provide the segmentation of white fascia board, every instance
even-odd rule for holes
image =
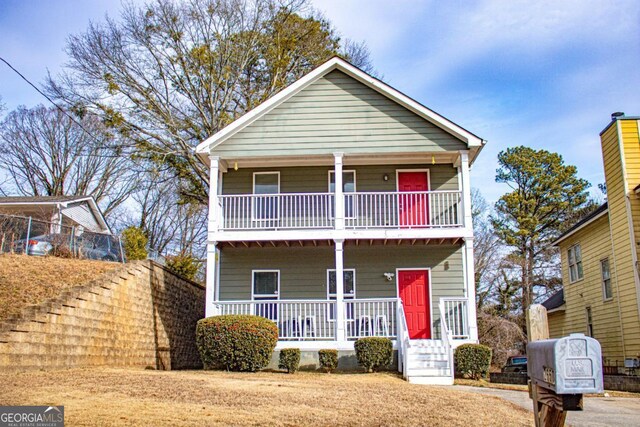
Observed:
[[[550,246],[558,246],[558,244],[581,230],[594,222],[604,216],[608,214],[608,209],[607,209],[592,218],[575,229],[553,242]]]
[[[483,140],[456,124],[431,110],[383,82],[367,74],[361,70],[338,57],[334,57],[278,93],[201,143],[196,148],[196,154],[208,154],[210,150],[293,96],[309,85],[330,72],[337,69],[354,78],[369,87],[386,96],[430,122],[465,142],[470,147],[479,147],[483,146]]]

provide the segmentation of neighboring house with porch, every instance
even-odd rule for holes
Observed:
[[[470,183],[469,170],[485,141],[340,58],[334,57],[200,144],[196,151],[210,166],[210,186],[206,307],[207,316],[236,313],[257,314],[273,320],[280,330],[277,349],[296,347],[309,354],[323,348],[337,348],[342,356],[352,354],[354,339],[366,336],[391,337],[398,352],[399,369],[412,383],[453,384],[452,348],[461,343],[477,342]]]
[[[88,231],[98,233],[111,233],[103,214],[93,197],[89,196],[12,196],[8,197],[0,197],[0,214],[14,215],[33,218],[35,220],[49,223],[53,227],[75,227],[82,231]],[[56,230],[52,229],[45,232],[53,232]]]
[[[639,117],[629,117],[617,112],[612,116],[612,120],[600,134],[608,201],[574,225],[554,242],[561,254],[563,290],[543,303],[548,309],[550,335],[554,338],[578,332],[594,337],[600,341],[605,365],[622,367],[624,359],[628,364],[637,362],[640,355],[640,278],[638,272],[638,245],[640,241],[640,152]]]

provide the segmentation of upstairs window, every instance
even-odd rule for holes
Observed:
[[[577,244],[568,249],[568,260],[569,270],[570,282],[574,282],[583,279],[583,269],[581,252],[581,248],[579,244]]]
[[[253,204],[253,219],[267,221],[278,219],[279,204],[279,200],[277,195],[280,191],[280,176],[279,172],[256,172],[253,176]]]
[[[601,260],[602,287],[603,291],[603,300],[609,300],[613,298],[610,268],[608,257],[607,259]]]

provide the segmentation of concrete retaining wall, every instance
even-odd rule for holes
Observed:
[[[508,373],[490,373],[490,382],[494,383],[513,384],[522,384],[526,385],[528,380],[527,374],[515,373],[510,372]]]
[[[604,384],[605,390],[610,390],[632,392],[640,393],[640,377],[635,376],[615,375],[604,375]]]
[[[19,318],[0,323],[0,369],[63,368],[86,366],[114,366],[151,367],[157,369],[201,368],[201,362],[195,343],[195,329],[197,321],[204,317],[205,291],[201,285],[182,279],[151,260],[127,264],[106,277],[87,284],[67,289],[58,298],[24,310]]]

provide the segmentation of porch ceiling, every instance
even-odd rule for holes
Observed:
[[[350,239],[344,241],[344,246],[437,246],[461,244],[464,239],[459,237],[454,238],[422,239]],[[334,246],[334,241],[330,239],[315,239],[311,240],[282,240],[252,241],[232,241],[218,242],[218,248],[222,249],[226,247],[236,248],[237,247],[243,248],[258,247],[330,247]]]

